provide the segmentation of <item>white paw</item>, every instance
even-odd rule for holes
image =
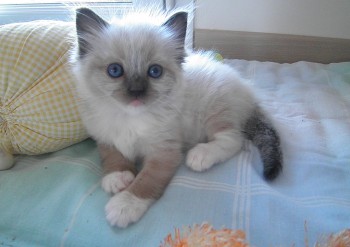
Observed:
[[[105,207],[106,217],[109,223],[113,226],[123,227],[121,228],[127,227],[131,223],[137,222],[145,213],[151,204],[152,204],[153,200],[149,199],[142,199],[137,197],[128,191],[124,191],[120,193],[113,196],[109,201]]]
[[[130,171],[116,171],[118,172],[113,172],[108,174],[103,177],[101,185],[104,190],[109,193],[117,193],[123,190],[129,186],[135,178],[134,174]]]
[[[12,155],[4,151],[0,150],[0,170],[5,170],[11,168],[14,164],[14,159]]]
[[[216,162],[215,157],[214,158],[207,144],[197,144],[196,146],[189,151],[187,155],[186,162],[187,166],[194,170],[194,171],[198,171],[200,172],[208,169],[213,166]]]

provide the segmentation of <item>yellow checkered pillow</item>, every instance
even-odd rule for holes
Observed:
[[[87,135],[78,113],[74,95],[74,80],[68,64],[70,46],[69,37],[75,28],[69,23],[49,21],[36,21],[34,22],[12,24],[0,26],[0,151],[10,154],[38,154],[55,151],[85,139]]]

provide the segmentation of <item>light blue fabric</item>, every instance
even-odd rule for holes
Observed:
[[[350,227],[350,63],[343,63],[327,65],[301,62],[293,64],[284,64],[253,62],[238,60],[225,61],[237,68],[241,73],[255,88],[265,110],[270,113],[281,135],[285,160],[285,166],[283,172],[274,182],[268,183],[261,178],[262,166],[257,149],[247,142],[241,153],[226,163],[218,165],[203,173],[196,173],[182,165],[162,198],[154,204],[141,221],[125,229],[111,228],[105,220],[104,207],[110,197],[99,187],[102,174],[95,144],[91,139],[54,153],[40,156],[18,156],[16,165],[12,170],[0,171],[0,246],[36,247],[41,246],[70,246],[75,247],[84,246],[139,246],[148,247],[159,246],[163,239],[177,227],[209,222],[217,228],[226,227],[245,230],[248,240],[254,246],[304,246],[304,237],[308,237],[311,247],[321,235],[336,232]],[[305,233],[305,223],[308,229]]]

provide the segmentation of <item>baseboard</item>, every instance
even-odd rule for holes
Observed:
[[[279,34],[257,33],[248,32],[228,31],[214,30],[196,29],[194,33],[194,45],[196,49],[214,50],[218,51],[226,58],[230,58],[263,61],[272,61],[282,63],[291,63],[299,61],[306,61],[322,63],[330,63],[350,61],[350,40],[344,39],[329,38]]]

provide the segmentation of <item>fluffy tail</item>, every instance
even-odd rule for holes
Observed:
[[[283,159],[280,144],[280,140],[278,134],[268,119],[257,109],[247,121],[244,127],[243,131],[247,139],[251,140],[255,146],[259,149],[261,157],[263,162],[264,168],[263,174],[266,180],[272,180],[277,177],[282,168]]]

